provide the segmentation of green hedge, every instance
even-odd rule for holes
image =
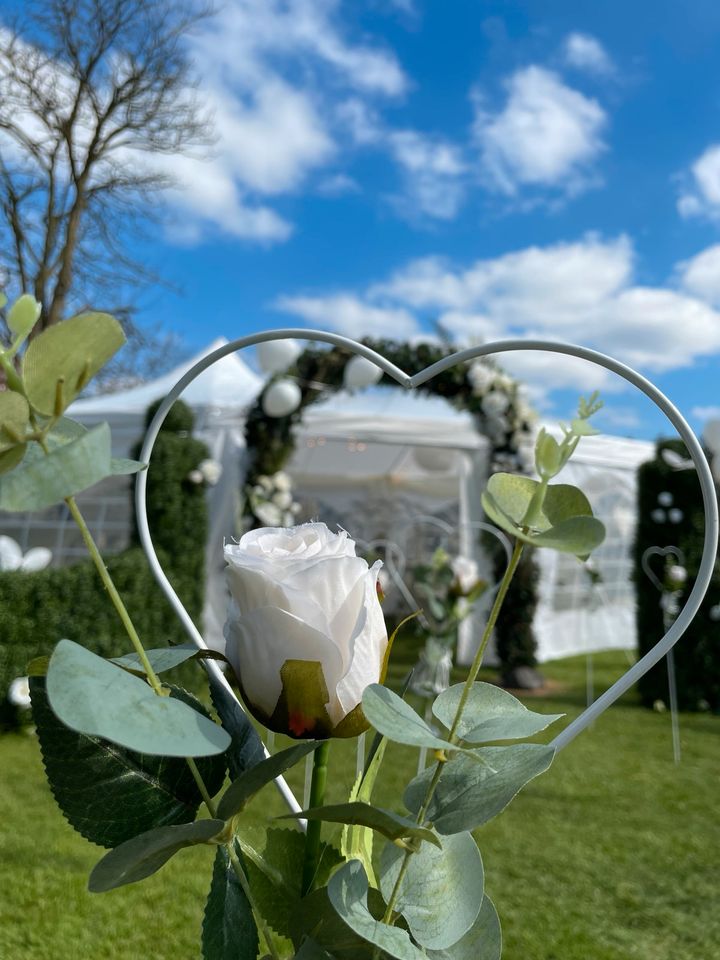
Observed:
[[[0,700],[14,677],[26,674],[27,663],[34,657],[49,654],[60,638],[76,639],[104,657],[130,649],[130,643],[105,592],[93,564],[88,560],[69,566],[28,574],[13,572],[0,573]],[[186,477],[208,454],[206,446],[188,435],[192,426],[192,413],[183,403],[177,403],[157,439],[148,476],[148,518],[160,561],[192,617],[199,623],[203,602],[207,511],[203,485],[190,483]],[[134,529],[131,548],[107,561],[107,566],[146,647],[186,641],[186,635],[152,575]]]
[[[701,556],[704,531],[704,516],[698,479],[694,470],[673,470],[660,456],[665,448],[686,457],[687,451],[680,440],[667,440],[658,442],[655,459],[641,466],[638,475],[638,523],[634,548],[634,573],[637,597],[636,617],[639,654],[645,653],[664,635],[659,592],[643,571],[641,562],[644,551],[651,546],[676,546],[682,551],[689,576],[679,602],[684,603],[695,582]],[[720,622],[711,618],[711,609],[720,605],[720,572],[716,566],[716,571],[708,593],[696,618],[674,649],[679,705],[686,710],[709,709],[720,713]],[[638,686],[643,703],[650,707],[658,700],[668,704],[667,664],[664,658],[639,681]],[[650,565],[661,575],[662,561],[657,557]],[[672,516],[671,510],[682,510],[682,520]],[[672,504],[662,505],[668,494],[672,499]]]

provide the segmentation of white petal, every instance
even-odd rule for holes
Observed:
[[[336,698],[332,695],[342,671],[340,654],[330,639],[298,618],[276,607],[264,607],[228,623],[226,654],[241,680],[245,693],[259,709],[270,716],[274,710],[282,689],[280,670],[287,659],[296,659],[321,662],[328,690],[332,693],[327,708],[332,722],[336,725],[343,716]]]
[[[328,621],[324,612],[303,589],[299,589],[280,582],[271,576],[263,568],[240,568],[231,564],[226,571],[228,586],[242,616],[248,615],[258,608],[276,607],[294,615],[307,622],[315,629],[327,633]]]
[[[378,560],[369,571],[365,580],[365,596],[361,615],[358,619],[350,644],[351,652],[351,664],[337,687],[337,697],[342,709],[343,715],[347,715],[361,700],[364,689],[370,684],[379,682],[382,663],[388,643],[387,631],[376,588],[377,576],[382,563]]]

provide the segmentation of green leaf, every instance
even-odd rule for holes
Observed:
[[[415,838],[426,841],[439,847],[441,843],[438,838],[431,830],[418,826],[416,822],[403,816],[361,801],[352,801],[347,803],[318,807],[295,813],[283,815],[277,819],[302,818],[363,826],[380,833],[391,840],[406,838]]]
[[[404,917],[414,938],[424,947],[438,950],[450,947],[469,931],[477,918],[483,898],[484,886],[484,871],[480,853],[471,833],[463,832],[446,838],[441,849],[424,844],[411,856],[401,884],[395,907]],[[383,851],[380,870],[381,891],[387,902],[396,884],[406,853],[394,845],[388,845]]]
[[[0,394],[0,451],[6,451],[18,445],[18,437],[24,437],[29,418],[29,407],[25,398],[18,393],[4,389]]]
[[[220,835],[225,828],[224,820],[208,819],[185,824],[162,827],[147,831],[119,845],[104,856],[94,867],[89,877],[88,888],[90,892],[99,893],[142,880],[156,872],[178,851],[189,846],[209,843]]]
[[[472,686],[456,731],[457,738],[473,743],[526,738],[534,735],[565,715],[551,715],[540,714],[530,711],[518,700],[506,691],[492,684],[476,681]],[[433,713],[447,728],[451,728],[465,685],[461,683],[450,687],[441,693],[432,705]]]
[[[7,473],[12,470],[22,461],[27,449],[26,445],[18,445],[0,454],[0,475]],[[0,482],[0,497],[2,487]]]
[[[248,716],[237,701],[212,672],[207,674],[212,702],[224,728],[231,737],[231,744],[226,754],[226,759],[231,779],[235,780],[245,771],[265,759],[265,750],[258,734]]]
[[[252,798],[260,789],[300,761],[304,757],[319,746],[320,741],[302,741],[263,760],[244,772],[230,784],[220,800],[217,812],[219,817],[227,819],[241,812]]]
[[[575,436],[586,437],[596,435],[601,432],[590,424],[587,419],[581,418],[575,418],[570,421],[571,430]]]
[[[37,444],[32,444],[28,449],[22,465],[0,479],[0,509],[12,512],[39,510],[57,503],[92,486],[110,474],[110,431],[107,424],[101,424],[78,439],[57,447],[46,456]]]
[[[221,727],[177,699],[156,695],[145,682],[70,640],[61,640],[52,654],[47,675],[47,695],[52,708],[61,721],[77,732],[104,738],[135,751],[164,756],[205,756],[224,752],[230,744],[230,737]]]
[[[524,785],[550,767],[555,751],[549,746],[530,744],[519,744],[499,747],[486,747],[456,755],[444,765],[426,817],[441,835],[453,834],[473,829],[487,822],[503,810]],[[411,781],[405,790],[403,801],[411,812],[418,813],[435,769],[431,766]]]
[[[546,547],[573,554],[583,559],[603,541],[605,533],[604,525],[592,516],[591,506],[582,491],[572,485],[556,484],[547,486],[543,506],[532,529],[527,532],[522,523],[533,496],[539,485],[538,481],[525,477],[502,473],[497,473],[490,477],[487,487],[481,498],[483,508],[490,519],[502,529],[523,541],[536,546]]]
[[[57,385],[59,380],[63,380],[61,409],[65,409],[92,378],[126,341],[119,322],[109,315],[101,313],[85,313],[49,327],[29,343],[23,362],[23,373],[27,396],[31,404],[39,413],[49,416],[60,412],[56,407]]]
[[[67,417],[61,417],[53,425],[48,436],[48,444],[53,449],[85,435],[89,432],[87,427],[80,423]],[[147,467],[146,463],[125,458],[111,457],[108,475],[129,475],[139,472]]]
[[[357,859],[362,863],[369,882],[372,887],[377,887],[377,880],[375,876],[372,860],[373,842],[373,832],[369,827],[353,824],[346,824],[341,834],[341,852],[346,860]],[[360,773],[350,794],[349,801],[362,801],[370,803],[374,786],[385,752],[388,740],[377,733],[381,740],[370,758],[365,771]]]
[[[110,471],[113,476],[130,475],[140,472],[147,468],[147,464],[140,461],[124,458],[118,458],[112,457],[110,463]]]
[[[363,711],[367,719],[376,730],[392,741],[413,746],[423,746],[442,750],[448,748],[449,744],[435,735],[425,721],[404,701],[388,688],[377,684],[371,684],[364,690],[362,701]]]
[[[25,337],[32,330],[40,315],[42,307],[31,294],[22,294],[14,303],[8,312],[6,321],[9,329],[15,336]]]
[[[127,750],[107,741],[75,732],[60,722],[50,707],[46,694],[44,677],[30,677],[32,710],[47,778],[54,797],[66,819],[85,839],[105,847],[113,847],[150,828],[193,821],[202,798],[185,759],[145,755]],[[217,793],[224,781],[225,765],[223,756],[198,759],[197,766],[211,795]],[[184,690],[173,688],[171,695],[191,705],[199,712],[203,711],[201,704]]]
[[[341,867],[333,876],[328,885],[328,895],[333,907],[344,922],[363,939],[379,947],[396,960],[423,960],[425,955],[413,944],[407,932],[397,927],[384,924],[373,917],[368,908],[368,882],[361,863],[353,859]]]
[[[375,948],[365,939],[346,924],[336,911],[330,900],[327,886],[313,891],[300,902],[292,918],[292,939],[296,946],[303,943],[308,937],[330,953],[334,960],[371,960]],[[382,918],[385,906],[379,891],[369,888],[367,900],[370,916],[375,919]]]
[[[176,667],[191,658],[224,659],[223,655],[216,651],[200,649],[192,643],[187,643],[167,647],[147,649],[145,652],[155,673],[159,674]],[[111,658],[111,661],[127,670],[144,674],[145,670],[138,654],[134,652],[115,658]]]
[[[488,897],[484,896],[480,911],[474,924],[468,932],[456,943],[444,950],[428,950],[428,957],[432,960],[501,960],[502,946],[502,936],[499,918],[492,902]]]
[[[259,947],[259,937],[252,910],[235,872],[226,846],[219,846],[216,852],[210,889],[205,908],[202,927],[202,960],[256,960]]]
[[[304,941],[300,949],[295,955],[294,960],[334,960],[319,944],[314,941],[309,939]]]

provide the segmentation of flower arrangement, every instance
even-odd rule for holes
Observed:
[[[292,525],[301,509],[301,505],[293,499],[291,477],[284,471],[277,471],[270,475],[262,474],[256,477],[254,483],[246,487],[247,504],[254,520],[264,526],[285,527]]]
[[[501,948],[500,920],[486,892],[483,861],[472,831],[501,812],[524,785],[551,766],[553,747],[517,742],[533,736],[560,718],[531,712],[505,691],[477,680],[482,658],[526,543],[587,558],[605,533],[581,490],[552,481],[590,428],[587,422],[598,406],[595,398],[582,402],[561,443],[541,435],[534,454],[539,479],[494,473],[482,498],[486,514],[516,541],[466,680],[441,692],[432,703],[432,726],[383,681],[394,637],[387,637],[376,586],[379,568],[357,557],[351,537],[316,524],[251,531],[225,551],[234,605],[228,623],[228,655],[248,708],[264,723],[295,738],[294,744],[268,757],[253,726],[225,686],[210,678],[214,713],[165,678],[174,666],[202,655],[194,646],[145,648],[102,561],[73,496],[109,474],[139,471],[143,464],[112,460],[106,424],[88,431],[63,416],[68,403],[124,342],[120,326],[107,315],[81,315],[47,330],[24,345],[40,310],[30,296],[12,306],[7,319],[15,340],[0,351],[9,390],[0,394],[0,507],[13,510],[38,509],[63,499],[78,525],[133,650],[106,660],[72,639],[60,639],[51,657],[29,665],[29,687],[45,768],[56,800],[71,824],[88,839],[109,849],[90,873],[89,889],[97,894],[145,879],[189,846],[204,846],[208,852],[209,889],[202,931],[203,960],[280,960],[290,952],[296,959],[499,960]],[[256,850],[246,834],[244,813],[267,785],[308,755],[314,758],[309,808],[287,815],[307,830],[288,833],[269,823],[263,850]],[[372,728],[374,732],[363,769],[342,804],[324,804],[329,742]],[[388,808],[372,802],[388,742],[431,751],[432,761]],[[323,840],[322,825],[340,825],[339,843]],[[456,564],[458,590],[469,585],[468,565]]]

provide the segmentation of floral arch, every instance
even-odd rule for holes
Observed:
[[[295,428],[301,423],[305,409],[348,387],[347,370],[353,356],[343,347],[324,348],[313,345],[298,353],[286,369],[271,375],[264,390],[248,413],[245,425],[245,440],[248,454],[243,515],[247,526],[286,525],[292,522],[289,490],[276,491],[287,495],[279,500],[284,506],[270,516],[252,493],[264,489],[271,495],[274,489],[270,479],[286,466],[295,448]],[[526,400],[521,385],[507,374],[491,359],[484,358],[454,365],[417,389],[422,395],[441,397],[456,409],[470,414],[479,433],[490,441],[490,467],[492,471],[523,472],[527,467],[527,449],[536,415]],[[519,667],[535,666],[535,640],[532,630],[532,618],[536,603],[537,566],[529,552],[514,581],[514,596],[504,607],[504,616],[496,630],[496,643],[504,675],[509,675]],[[363,339],[363,343],[412,376],[454,352],[453,347],[425,342],[416,345],[384,339]],[[268,415],[267,394],[275,385],[292,383],[296,407],[285,415]],[[368,382],[401,389],[394,381],[384,375]]]

